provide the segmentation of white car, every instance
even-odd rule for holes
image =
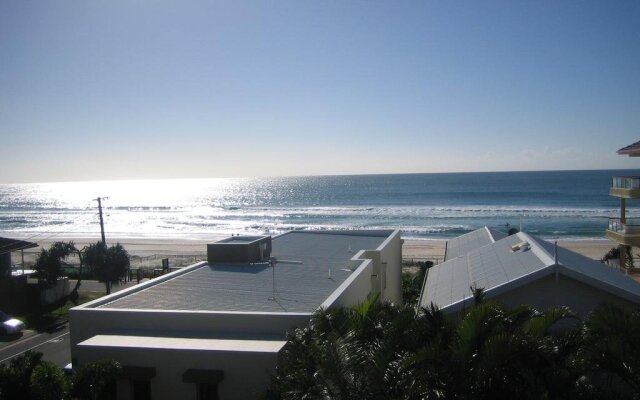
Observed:
[[[12,318],[4,313],[5,312],[0,311],[0,335],[9,335],[16,334],[22,331],[25,326],[23,322],[17,319]]]

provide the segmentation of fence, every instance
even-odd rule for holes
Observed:
[[[432,257],[410,257],[412,258],[407,257],[403,257],[402,260],[403,264],[417,264],[418,262],[422,262],[431,261],[435,265],[442,263],[444,261],[444,257],[430,256]]]

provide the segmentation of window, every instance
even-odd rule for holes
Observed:
[[[218,392],[216,384],[211,384],[201,383],[197,385],[197,400],[218,400]]]
[[[151,400],[151,386],[149,380],[132,380],[133,400]]]
[[[224,379],[224,372],[221,370],[197,369],[188,369],[183,374],[183,383],[195,384],[196,388],[197,400],[219,400],[218,391],[218,384]]]

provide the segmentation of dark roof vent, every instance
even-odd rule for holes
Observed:
[[[208,264],[223,263],[254,263],[267,261],[271,255],[272,245],[270,236],[235,236],[207,245]]]

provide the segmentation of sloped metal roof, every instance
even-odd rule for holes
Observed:
[[[359,264],[350,259],[360,250],[376,250],[393,231],[362,231],[343,234],[328,233],[292,232],[274,238],[272,255],[278,259],[300,261],[301,264],[278,263],[275,267],[275,301],[272,288],[272,270],[268,264],[226,264],[204,265],[193,270],[100,306],[101,308],[209,311],[284,312],[314,312],[324,300],[348,278]]]
[[[473,231],[447,241],[447,247],[445,257],[445,261],[455,258],[486,245],[490,244],[507,236],[505,233],[490,228],[484,227]]]
[[[617,154],[622,155],[628,155],[632,157],[636,157],[640,156],[640,141],[639,141],[632,144],[622,148],[617,151]]]
[[[620,271],[606,266],[602,263],[567,249],[557,246],[558,256],[559,270],[562,274],[621,297],[625,298],[630,301],[640,304],[640,284]],[[545,249],[549,254],[554,254],[554,244],[545,241],[540,239],[536,239],[539,245]]]
[[[634,302],[640,304],[640,284],[618,271],[589,258],[558,246],[558,264],[555,263],[555,249],[553,244],[524,233],[518,233],[481,247],[431,268],[428,272],[420,305],[425,307],[432,303],[443,309],[459,310],[471,302],[472,296],[471,286],[483,288],[488,296],[494,296],[509,291],[553,273],[557,272],[597,288]],[[529,244],[529,249],[513,251],[511,247],[524,242]]]
[[[39,246],[36,243],[15,239],[0,237],[0,254],[4,254],[10,252],[22,250],[37,247]]]

